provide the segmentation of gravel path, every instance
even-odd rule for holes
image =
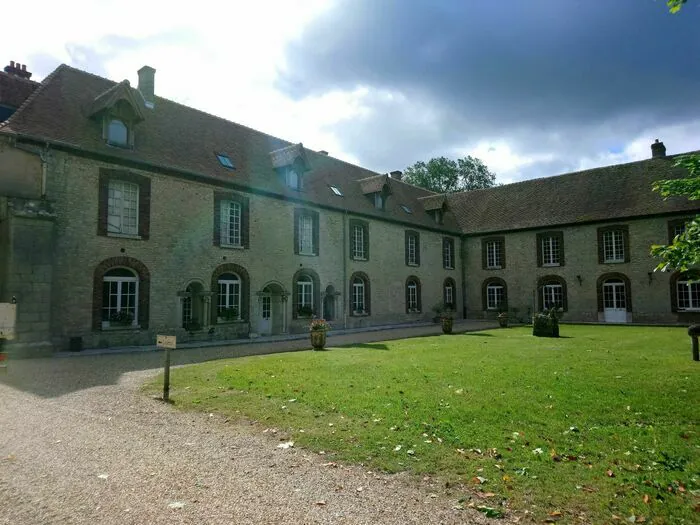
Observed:
[[[138,392],[138,388],[160,364],[162,356],[155,352],[13,361],[8,373],[0,376],[0,524],[48,524],[269,523],[335,523],[380,524],[435,523],[486,523],[490,520],[472,509],[453,509],[462,493],[447,489],[432,480],[372,473],[359,467],[330,464],[329,458],[294,448],[277,449],[278,440],[255,425],[228,422],[220,416],[179,412]],[[206,349],[208,353],[185,351],[174,352],[175,364],[251,351],[250,344],[247,349]],[[274,351],[285,343],[276,343],[265,350]],[[374,332],[375,341],[382,335]]]

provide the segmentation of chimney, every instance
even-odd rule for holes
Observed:
[[[401,181],[402,179],[402,171],[396,170],[398,171],[394,171],[390,172],[390,174],[391,178],[396,180]]]
[[[651,146],[652,158],[664,158],[666,155],[666,149],[663,143],[656,139],[654,143]]]
[[[328,151],[323,150],[319,150],[318,152],[319,154],[327,156],[328,155]]]
[[[10,64],[3,69],[6,73],[14,75],[21,78],[30,79],[32,75],[31,71],[27,71],[26,64],[20,64],[19,62],[11,61],[10,60]]]
[[[154,83],[155,69],[147,65],[138,70],[138,89],[146,102],[146,106],[150,108],[154,107],[155,98],[154,93]]]

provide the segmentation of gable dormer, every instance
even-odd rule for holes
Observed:
[[[433,195],[418,198],[424,209],[433,219],[436,224],[443,224],[444,215],[448,209],[446,196],[442,194],[438,195]]]
[[[284,184],[291,189],[300,190],[303,188],[303,175],[311,169],[302,143],[300,143],[276,150],[272,151],[270,155],[273,167],[277,172]]]
[[[112,146],[126,148],[134,148],[135,126],[144,119],[142,106],[130,85],[128,80],[124,80],[99,95],[94,99],[89,112],[90,117],[101,123],[102,129],[102,136],[106,143]]]
[[[386,202],[391,193],[390,178],[386,175],[378,175],[359,180],[363,194],[369,198],[376,209],[384,210],[386,207]]]

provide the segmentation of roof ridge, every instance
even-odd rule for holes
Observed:
[[[9,127],[19,114],[21,114],[33,101],[54,79],[58,74],[58,72],[67,67],[65,64],[60,64],[57,68],[44,78],[40,84],[10,117],[5,121],[0,124],[0,130]]]
[[[0,75],[4,75],[8,77],[28,83],[39,85],[42,83],[28,78],[26,78],[16,75],[12,75],[2,70],[0,70]]]
[[[408,186],[422,190],[430,193],[430,195],[426,195],[422,197],[416,197],[419,198],[423,198],[432,197],[436,195],[445,195],[414,184],[406,182],[401,179],[396,179],[392,177],[390,177],[391,180],[397,183],[401,183],[407,186]]]

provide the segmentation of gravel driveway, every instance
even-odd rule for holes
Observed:
[[[390,476],[366,471],[360,467],[333,466],[329,457],[294,448],[285,450],[277,448],[279,441],[256,425],[230,422],[217,415],[183,413],[139,393],[138,388],[161,364],[162,354],[140,353],[13,361],[7,374],[0,375],[0,523],[8,525],[70,523],[111,524],[199,523],[203,524],[236,523],[365,523],[369,524],[446,523],[486,523],[490,521],[472,509],[453,509],[463,492],[452,492],[431,479],[417,480],[406,475]],[[185,350],[173,352],[175,364],[252,351],[230,347],[197,351]],[[289,342],[265,347],[269,351],[291,346]]]

